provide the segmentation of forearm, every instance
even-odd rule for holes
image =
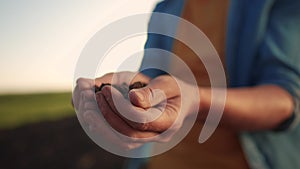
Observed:
[[[229,88],[227,91],[227,95],[226,99],[224,112],[222,117],[221,124],[228,125],[233,128],[239,130],[258,130],[271,129],[275,128],[282,122],[290,116],[292,112],[294,107],[292,98],[289,93],[277,86],[273,85],[265,85],[261,86],[245,88]],[[203,88],[199,87],[200,97],[200,103],[199,120],[204,120],[211,105],[211,88]]]

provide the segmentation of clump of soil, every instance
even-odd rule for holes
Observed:
[[[132,84],[128,86],[128,85],[124,83],[120,86],[114,85],[109,84],[111,83],[102,83],[100,87],[96,86],[95,87],[95,93],[96,93],[102,90],[103,87],[108,85],[113,87],[120,91],[125,98],[127,98],[127,95],[130,90],[135,89],[142,88],[146,86],[148,84],[141,82],[136,82]]]
[[[133,84],[129,86],[129,91],[133,89],[136,89],[145,87],[147,84],[145,83],[140,82],[137,82],[133,83]]]

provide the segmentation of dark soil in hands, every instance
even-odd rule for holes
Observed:
[[[122,93],[122,95],[126,98],[128,98],[128,92],[133,89],[136,89],[145,87],[148,84],[141,82],[136,82],[132,84],[128,86],[128,85],[124,83],[120,86],[114,85],[109,84],[111,83],[105,83],[101,84],[101,86],[99,87],[95,86],[95,93],[96,93],[102,90],[103,87],[109,85],[115,88]]]

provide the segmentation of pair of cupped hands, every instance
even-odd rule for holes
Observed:
[[[152,79],[138,72],[119,72],[115,73],[110,73],[98,78],[94,79],[79,78],[76,83],[76,86],[73,92],[73,96],[72,101],[78,117],[82,125],[87,126],[88,130],[94,134],[104,137],[112,143],[123,148],[132,149],[139,147],[145,143],[150,142],[168,142],[176,132],[180,129],[187,118],[198,109],[198,105],[197,96],[198,88],[170,75],[161,75]],[[139,82],[147,84],[145,87],[136,89],[129,90],[124,94],[119,89],[125,86],[129,86],[135,82]],[[95,93],[95,87],[98,88],[101,86],[101,90]],[[113,85],[102,85],[108,83]]]

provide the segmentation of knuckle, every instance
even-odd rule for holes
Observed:
[[[146,87],[143,91],[144,92],[142,92],[145,98],[149,97],[149,98],[153,95],[153,91],[150,87]]]
[[[77,84],[84,80],[84,79],[85,78],[81,77],[77,79],[76,82]]]
[[[113,76],[115,74],[111,72],[109,73],[107,73],[103,76]]]

